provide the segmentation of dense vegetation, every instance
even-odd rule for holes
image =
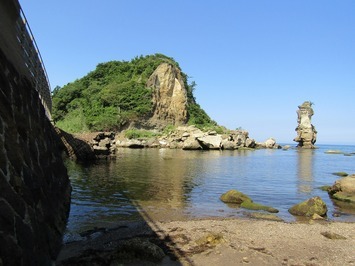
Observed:
[[[150,116],[152,111],[152,93],[151,89],[146,87],[147,80],[157,67],[164,61],[179,67],[177,62],[170,58],[161,54],[137,57],[129,62],[125,61],[113,61],[99,64],[94,71],[90,72],[84,77],[66,85],[62,88],[56,87],[53,92],[53,119],[60,128],[71,133],[89,131],[120,130],[127,122],[145,118]],[[194,124],[200,127],[216,126],[216,124],[200,107],[196,102],[193,94],[196,84],[193,82],[188,85],[187,75],[183,73],[188,95],[188,102],[189,124]]]

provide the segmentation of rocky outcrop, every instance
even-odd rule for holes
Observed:
[[[167,125],[185,125],[188,119],[187,104],[187,93],[181,72],[177,67],[167,63],[162,63],[153,73],[147,81],[147,87],[152,88],[153,95],[152,99],[153,105],[153,114],[149,121],[149,125],[157,127],[163,127]]]
[[[0,49],[0,265],[50,265],[55,259],[60,249],[69,211],[71,189],[66,169],[63,163],[59,146],[59,139],[46,115],[38,93],[27,79],[21,76],[8,57]]]
[[[322,216],[322,217],[326,216],[327,212],[327,207],[325,203],[320,197],[317,196],[295,205],[288,210],[292,215],[301,216],[311,217],[316,214]]]
[[[137,139],[133,140],[121,138],[116,140],[116,147],[129,147],[134,148],[138,147],[142,148],[144,147],[167,148],[190,150],[221,150],[225,149],[229,150],[233,150],[245,148],[256,148],[256,143],[254,139],[249,138],[247,131],[243,130],[228,131],[228,133],[223,134],[219,134],[215,131],[209,131],[205,132],[194,126],[180,126],[168,133],[153,139]]]
[[[355,203],[355,175],[349,175],[347,176],[342,178],[336,181],[328,190],[328,192],[332,198],[343,201]]]
[[[111,159],[115,158],[116,145],[115,144],[115,133],[113,132],[100,132],[88,143],[91,145],[95,155],[97,159]]]
[[[298,118],[297,123],[298,121],[298,125],[296,129],[297,135],[294,139],[295,142],[298,142],[298,147],[307,148],[315,148],[314,143],[315,145],[317,134],[317,132],[315,128],[311,123],[311,117],[312,117],[314,113],[312,107],[312,103],[309,101],[305,101],[302,105],[298,106],[299,110],[297,112]]]

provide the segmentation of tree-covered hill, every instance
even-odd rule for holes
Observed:
[[[129,62],[125,61],[112,61],[105,63],[98,64],[95,70],[83,77],[62,87],[56,87],[53,92],[53,109],[52,116],[57,126],[68,132],[74,133],[78,132],[99,131],[105,131],[109,130],[118,131],[124,128],[132,122],[143,121],[148,119],[152,114],[152,88],[147,87],[146,82],[158,66],[164,62],[180,68],[177,62],[173,59],[161,54],[142,56],[135,58]],[[185,87],[187,91],[187,96],[188,124],[194,124],[199,127],[204,127],[215,126],[216,124],[200,107],[196,102],[193,93],[196,85],[195,82],[188,83],[187,75],[182,72]]]

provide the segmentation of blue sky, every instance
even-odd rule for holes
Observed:
[[[197,101],[214,120],[230,129],[241,127],[249,131],[249,136],[261,142],[272,136],[280,143],[291,143],[296,134],[297,118],[296,107],[308,99],[315,103],[312,121],[318,132],[317,143],[340,144],[355,144],[355,0],[332,1],[328,0],[224,0],[220,1],[202,0],[181,0],[177,1],[155,0],[151,1],[139,0],[124,1],[120,0],[63,0],[59,1],[37,0],[19,0],[27,17],[44,60],[52,87],[61,86],[80,78],[96,68],[98,63],[114,60],[130,60],[136,56],[161,53],[174,58],[189,77],[198,84],[195,93]]]

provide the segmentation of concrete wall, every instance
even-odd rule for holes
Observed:
[[[59,251],[69,211],[71,189],[66,169],[63,163],[58,144],[59,139],[46,115],[38,94],[29,80],[21,72],[21,62],[15,61],[20,59],[12,54],[8,47],[4,50],[0,42],[0,265],[49,265],[56,257]]]

